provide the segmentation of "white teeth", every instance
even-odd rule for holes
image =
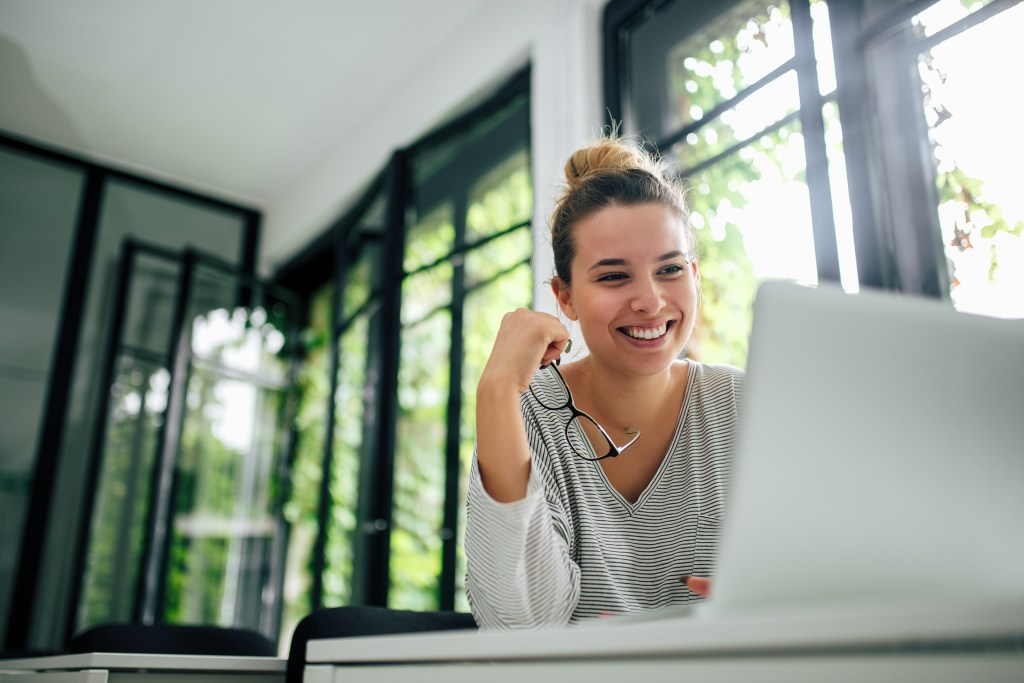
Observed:
[[[634,338],[647,340],[661,337],[667,332],[667,324],[661,324],[660,326],[653,328],[623,328],[626,334]]]

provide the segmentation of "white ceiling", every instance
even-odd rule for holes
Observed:
[[[0,129],[30,137],[116,165],[259,207],[266,207],[292,188],[326,151],[343,140],[347,129],[387,104],[388,92],[402,82],[422,59],[438,49],[486,0],[116,0],[0,0]]]

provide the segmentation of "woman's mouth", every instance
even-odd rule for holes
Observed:
[[[665,335],[674,321],[669,321],[656,326],[640,327],[627,326],[618,328],[621,332],[632,339],[641,340],[655,340]]]

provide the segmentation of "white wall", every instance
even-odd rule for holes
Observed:
[[[536,204],[534,222],[536,305],[541,310],[553,310],[553,299],[544,283],[553,271],[546,224],[567,154],[597,135],[604,120],[600,76],[600,17],[605,0],[518,0],[511,2],[488,2],[453,34],[453,38],[395,88],[385,105],[368,112],[343,141],[328,150],[322,161],[269,205],[264,219],[261,270],[266,273],[280,265],[329,226],[363,190],[395,149],[411,143],[464,109],[527,64],[532,65],[532,146]]]

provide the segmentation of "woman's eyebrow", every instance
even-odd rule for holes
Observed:
[[[606,258],[596,262],[588,268],[588,271],[603,267],[618,266],[623,266],[627,265],[627,260],[620,258]],[[656,260],[661,261],[666,261],[686,256],[683,251],[677,250],[673,250],[662,255]]]
[[[597,261],[588,268],[588,271],[603,267],[614,266],[622,266],[626,265],[626,260],[621,258],[608,258]]]

